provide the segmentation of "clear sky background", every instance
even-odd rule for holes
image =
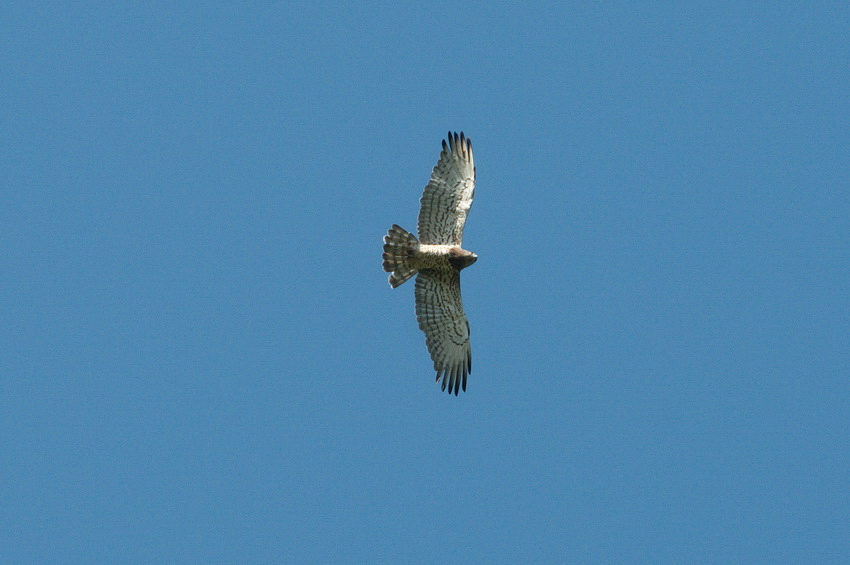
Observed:
[[[0,11],[0,320],[0,561],[5,562],[150,563],[321,562],[847,563],[850,559],[850,13],[847,2],[676,2],[599,3],[341,2],[290,4],[6,3]],[[463,274],[464,301],[472,329],[473,372],[458,399],[439,390],[414,314],[413,284],[391,290],[380,267],[381,238],[392,223],[415,229],[419,197],[448,130],[466,131],[474,143],[479,185],[463,242],[480,260]]]

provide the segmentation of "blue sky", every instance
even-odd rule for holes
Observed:
[[[138,4],[81,2],[0,8],[0,134],[2,341],[0,412],[0,556],[4,563],[451,562],[715,563],[846,562],[850,559],[850,237],[850,10],[846,3],[542,3],[498,6],[490,3]],[[456,398],[439,391],[413,312],[412,283],[391,290],[380,267],[381,237],[393,222],[414,229],[419,197],[448,130],[465,131],[474,142],[479,184],[463,242],[480,260],[462,276],[474,361],[467,391]]]

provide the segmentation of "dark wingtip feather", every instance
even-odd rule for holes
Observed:
[[[452,153],[459,153],[465,156],[472,152],[472,147],[471,140],[465,136],[465,134],[462,130],[461,133],[449,131],[447,135],[447,139],[442,141],[443,150]]]

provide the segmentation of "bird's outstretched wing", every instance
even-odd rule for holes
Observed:
[[[441,154],[421,197],[418,221],[418,234],[420,242],[427,244],[461,245],[465,222],[473,200],[476,176],[471,141],[461,132],[460,134],[449,132],[447,141],[443,141]]]
[[[427,347],[433,361],[437,381],[442,380],[442,389],[457,395],[460,388],[466,390],[467,377],[471,370],[471,353],[469,325],[463,307],[461,297],[459,272],[453,268],[421,270],[417,276],[415,288],[416,314],[420,329],[425,333]]]

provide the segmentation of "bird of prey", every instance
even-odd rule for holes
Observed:
[[[416,274],[415,292],[416,312],[419,327],[426,335],[426,345],[433,361],[437,381],[442,380],[442,390],[457,395],[460,388],[466,391],[467,377],[471,370],[470,330],[461,299],[460,282],[460,271],[476,262],[477,255],[461,248],[464,227],[473,199],[476,175],[471,142],[465,135],[449,132],[447,141],[442,141],[442,152],[421,197],[418,221],[418,238],[394,224],[383,239],[383,271],[390,272],[389,283],[395,289]]]

